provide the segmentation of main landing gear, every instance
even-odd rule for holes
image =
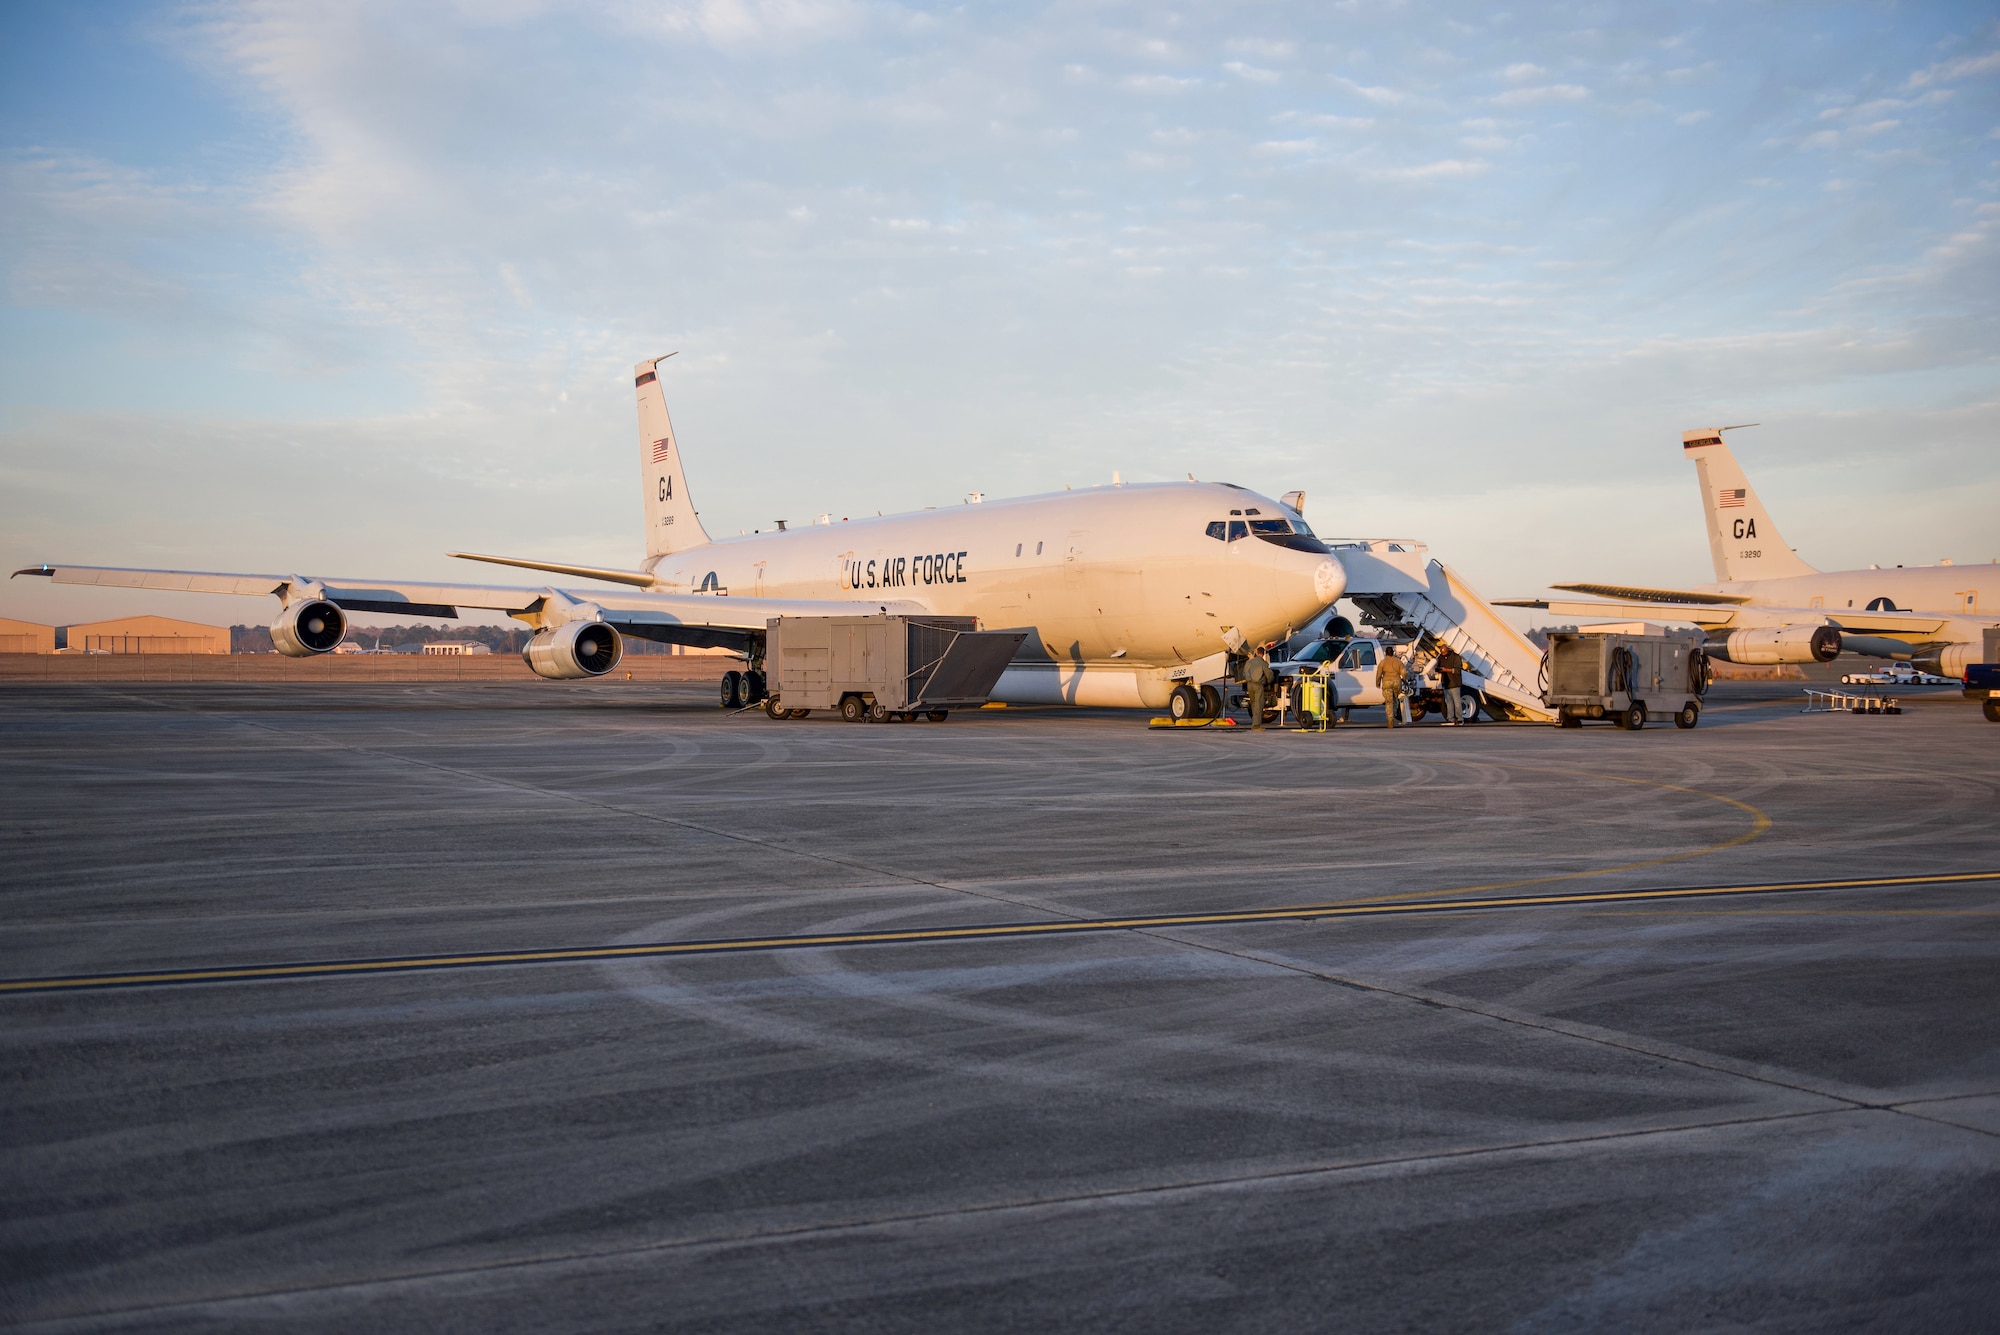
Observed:
[[[1170,695],[1168,703],[1168,715],[1176,721],[1192,718],[1220,718],[1224,709],[1222,693],[1208,684],[1197,689],[1187,683],[1176,687]]]
[[[736,710],[763,703],[767,698],[766,679],[763,673],[753,669],[748,671],[731,670],[725,673],[720,682],[720,706],[727,710]]]

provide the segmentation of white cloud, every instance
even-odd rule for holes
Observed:
[[[1371,174],[1382,179],[1411,181],[1462,178],[1482,175],[1490,169],[1490,164],[1476,160],[1447,159],[1416,166],[1377,170]]]
[[[1275,83],[1282,77],[1277,71],[1253,66],[1237,61],[1231,61],[1224,64],[1224,70],[1237,77],[1253,83]]]
[[[851,34],[867,20],[864,7],[841,0],[695,0],[691,3],[651,2],[622,7],[622,18],[635,28],[652,30],[671,37],[695,37],[721,48],[740,49],[762,43],[785,44],[822,41]]]
[[[1234,53],[1248,55],[1267,60],[1284,61],[1295,57],[1298,47],[1297,41],[1249,37],[1230,38],[1225,44],[1226,49]]]
[[[1345,77],[1336,75],[1331,77],[1334,83],[1368,100],[1387,106],[1400,106],[1408,103],[1412,100],[1409,94],[1384,86],[1366,86]]]
[[[1547,71],[1544,67],[1528,62],[1521,62],[1507,66],[1502,72],[1502,77],[1512,82],[1522,82],[1545,75]]]
[[[1177,94],[1201,87],[1204,81],[1195,77],[1179,77],[1162,74],[1129,75],[1121,80],[1119,86],[1129,91],[1150,94]]]
[[[1273,123],[1294,124],[1317,128],[1348,130],[1361,130],[1377,125],[1373,117],[1355,117],[1313,113],[1285,112],[1272,117]]]
[[[1516,88],[1499,94],[1490,99],[1498,106],[1524,106],[1550,102],[1579,101],[1589,97],[1589,90],[1579,85],[1558,84]]]
[[[2000,71],[2000,50],[1982,55],[1961,57],[1934,64],[1909,76],[1906,87],[1914,89]]]

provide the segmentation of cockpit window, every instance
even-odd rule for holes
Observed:
[[[1218,540],[1226,540],[1226,523],[1222,521],[1216,521],[1208,524],[1205,531],[1208,537]]]
[[[1310,537],[1317,537],[1304,520],[1301,518],[1292,521],[1292,527],[1294,532]]]
[[[1285,519],[1257,519],[1250,521],[1250,527],[1252,532],[1260,534],[1269,534],[1284,535],[1292,532],[1292,526]]]
[[[1240,520],[1231,520],[1228,525],[1228,541],[1236,541],[1247,537],[1249,531],[1244,521]]]

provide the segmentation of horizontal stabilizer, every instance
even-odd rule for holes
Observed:
[[[448,556],[455,558],[618,583],[641,588],[650,588],[654,582],[653,576],[647,572],[623,570],[573,564],[557,563],[461,552],[447,552]]]

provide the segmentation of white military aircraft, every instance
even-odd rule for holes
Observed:
[[[1709,635],[1708,652],[1727,661],[1752,664],[1830,662],[1843,648],[1866,655],[1912,662],[1949,677],[1961,677],[1967,664],[2000,658],[2000,566],[1933,566],[1817,572],[1786,545],[1721,435],[1730,428],[1704,428],[1683,432],[1684,455],[1695,463],[1717,583],[1684,590],[1597,583],[1556,584],[1554,590],[1592,595],[1608,601],[1510,600],[1502,605],[1542,608],[1566,616],[1632,617],[1693,623]]]
[[[635,367],[646,531],[645,559],[632,570],[464,553],[455,556],[627,586],[615,589],[502,586],[275,574],[232,574],[47,564],[16,572],[75,584],[277,597],[282,604],[271,630],[278,651],[297,658],[331,651],[344,636],[348,611],[455,618],[463,608],[499,610],[537,630],[523,656],[535,673],[560,680],[601,676],[619,663],[623,636],[738,651],[759,664],[768,618],[872,612],[973,616],[985,630],[1025,630],[1028,637],[992,694],[1004,702],[1146,707],[1220,713],[1220,695],[1202,684],[1223,677],[1229,653],[1288,636],[1343,594],[1346,573],[1302,518],[1302,493],[1277,501],[1232,484],[1179,483],[1108,486],[852,521],[841,519],[712,541],[695,511],[659,379],[659,357]],[[746,686],[738,676],[725,682],[725,704]]]

